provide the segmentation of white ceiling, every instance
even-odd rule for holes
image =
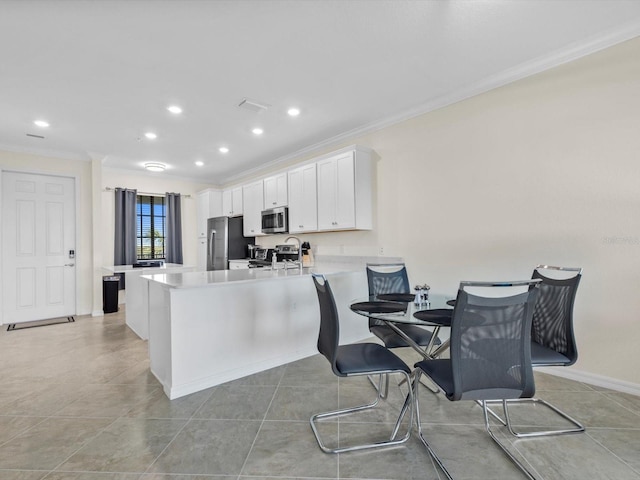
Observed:
[[[104,158],[104,167],[141,170],[144,162],[159,161],[169,166],[163,174],[221,185],[248,171],[335,143],[353,133],[370,130],[432,109],[639,35],[640,31],[640,0],[418,0],[308,0],[166,1],[118,0],[0,0],[0,148],[77,159]],[[266,112],[255,113],[236,107],[245,96],[271,105]],[[184,107],[182,116],[174,116],[165,110],[172,103]],[[295,104],[303,113],[291,119],[285,111]],[[41,117],[52,124],[45,130],[31,123]],[[265,132],[260,138],[250,133],[253,126],[261,126]],[[145,131],[157,132],[157,140],[145,140]],[[224,144],[231,150],[225,155],[217,151]],[[44,139],[29,137],[27,133],[42,135]],[[197,159],[205,162],[203,167],[194,166]]]

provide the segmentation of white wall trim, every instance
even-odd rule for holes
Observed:
[[[634,395],[640,396],[640,384],[638,384],[578,370],[571,368],[545,367],[535,368],[535,370],[560,377],[592,385]]]
[[[27,154],[59,159],[79,161],[91,161],[91,159],[88,155],[80,154],[76,152],[49,149],[38,147],[25,147],[21,146],[4,144],[0,143],[0,149],[9,152]]]

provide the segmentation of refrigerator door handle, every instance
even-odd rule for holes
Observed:
[[[214,263],[214,242],[216,231],[217,230],[212,229],[211,231],[210,229],[209,240],[209,257],[212,267]]]

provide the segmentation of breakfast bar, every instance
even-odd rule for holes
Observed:
[[[143,276],[149,283],[149,350],[151,371],[161,383],[167,397],[174,399],[232,380],[256,373],[316,354],[319,325],[318,299],[309,273],[322,273],[331,279],[341,319],[341,342],[355,342],[370,337],[366,324],[348,307],[352,299],[366,295],[367,284],[363,267],[350,265],[342,266],[329,264],[320,267],[271,270],[257,269],[158,274]]]

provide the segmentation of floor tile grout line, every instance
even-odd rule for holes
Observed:
[[[1,448],[8,444],[18,437],[28,432],[42,423],[46,421],[50,417],[46,416],[41,416],[36,415],[32,416],[23,416],[26,418],[41,418],[41,420],[33,425],[17,433],[11,437],[6,441],[0,443],[0,448]],[[22,415],[18,417],[23,417]]]
[[[635,473],[640,476],[640,470],[637,470],[622,458],[616,454],[607,447],[597,439],[590,435],[588,431],[585,431],[585,432],[589,438],[599,445],[607,452]]]
[[[538,470],[529,460],[522,450],[518,446],[517,439],[509,434],[505,426],[501,430],[502,434],[506,440],[518,454],[521,458],[526,464],[527,468],[531,473],[535,474],[534,477],[539,480],[545,480],[545,478]],[[486,427],[484,430],[486,431]]]
[[[209,400],[215,391],[215,387],[208,396],[203,401],[199,407],[195,409],[193,414],[187,419],[184,424],[176,433],[173,437],[156,457],[147,467],[143,473],[142,471],[141,477],[142,479],[144,474],[149,473],[149,469],[153,467],[159,459],[164,453],[173,443],[187,426],[193,421],[198,419],[194,418],[196,412],[200,410],[205,403]]]
[[[118,421],[122,417],[118,417],[101,429],[94,435],[89,438],[85,441],[75,450],[54,467],[49,473],[55,472],[57,468],[58,468],[71,458],[71,457],[77,453],[85,446],[95,439],[105,431],[112,425]],[[70,418],[86,418],[84,417],[67,417]],[[110,418],[108,417],[99,417],[102,418]]]
[[[269,404],[266,409],[260,424],[242,466],[238,475],[239,478],[241,476],[246,466],[248,460],[253,450],[258,437],[266,420],[267,415],[268,415],[274,400],[278,392],[280,385],[288,367],[287,365],[282,373],[270,400]]]
[[[610,396],[611,392],[601,392],[608,401],[611,401],[615,403],[619,406],[635,415],[640,417],[640,411],[637,411],[632,409],[621,403],[614,397]],[[616,393],[622,393],[620,392],[613,392]]]

